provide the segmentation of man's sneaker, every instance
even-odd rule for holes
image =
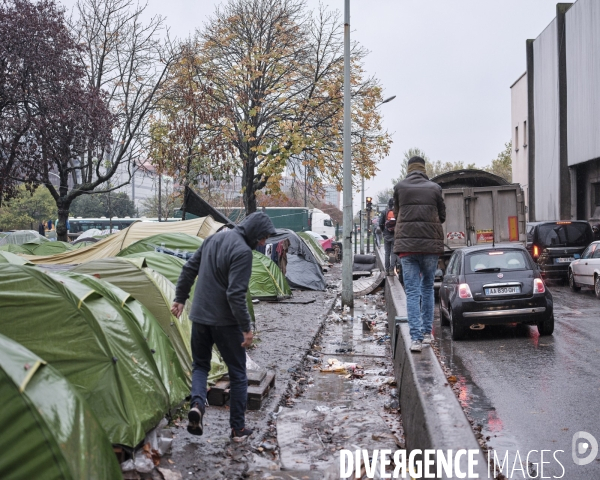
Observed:
[[[434,339],[433,334],[431,333],[425,333],[424,336],[422,343],[425,344],[429,344],[433,343]]]
[[[422,350],[422,341],[418,340],[413,340],[411,344],[410,351],[413,352],[421,352]]]
[[[199,408],[199,404],[195,403],[188,413],[188,423],[187,430],[190,434],[197,435],[203,435],[203,418],[204,412]]]
[[[253,433],[253,429],[243,428],[240,430],[232,429],[231,438],[234,442],[241,442],[243,441]]]

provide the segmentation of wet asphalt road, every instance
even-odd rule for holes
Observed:
[[[581,431],[590,432],[600,443],[600,302],[589,289],[573,294],[567,286],[550,284],[549,288],[554,297],[555,329],[553,336],[539,337],[536,326],[509,326],[487,327],[481,331],[472,331],[466,340],[455,342],[451,340],[449,327],[440,327],[437,308],[434,328],[443,360],[457,378],[460,389],[459,399],[470,417],[483,426],[482,432],[501,460],[508,451],[509,478],[533,478],[600,479],[600,453],[590,464],[581,466],[575,464],[572,458],[572,440],[575,433]],[[540,465],[540,450],[551,450],[543,453],[543,472]],[[520,470],[519,455],[526,472]]]

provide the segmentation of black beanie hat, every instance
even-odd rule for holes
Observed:
[[[409,165],[416,163],[420,163],[424,165],[425,165],[426,162],[425,161],[422,157],[416,156],[414,156],[409,159],[408,164]]]

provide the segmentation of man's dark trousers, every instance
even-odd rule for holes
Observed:
[[[193,361],[191,404],[198,403],[203,412],[205,407],[207,394],[207,378],[211,367],[212,347],[215,343],[228,368],[230,381],[230,427],[236,430],[242,430],[245,425],[245,415],[247,400],[247,389],[246,356],[245,348],[240,345],[245,341],[240,326],[210,326],[192,322],[192,336],[191,341]]]

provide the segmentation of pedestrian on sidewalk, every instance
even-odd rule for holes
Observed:
[[[438,262],[438,256],[444,252],[444,239],[442,225],[445,221],[446,211],[441,188],[438,184],[431,182],[426,174],[425,162],[423,158],[416,156],[409,159],[406,178],[394,186],[394,211],[397,221],[395,230],[394,251],[400,258],[407,301],[408,320],[411,338],[411,352],[421,352],[423,343],[430,344],[433,340],[432,330],[434,303],[434,277]]]
[[[388,207],[385,212],[381,215],[379,222],[379,227],[382,231],[384,243],[384,253],[385,257],[384,266],[387,275],[390,276],[394,275],[394,271],[397,261],[397,257],[393,250],[394,238],[394,234],[396,223],[396,214],[394,211],[394,198],[390,198],[388,201]]]
[[[246,296],[252,269],[252,250],[259,245],[264,245],[267,237],[277,234],[272,222],[265,213],[255,212],[247,217],[232,230],[226,230],[208,237],[183,268],[177,283],[175,299],[170,311],[179,319],[193,283],[197,279],[190,317],[192,324],[192,335],[191,342],[193,366],[190,410],[188,414],[188,432],[195,435],[202,435],[207,393],[207,380],[211,365],[212,348],[215,343],[228,368],[230,380],[230,422],[232,439],[239,443],[254,432],[245,426],[245,414],[247,399],[246,348],[251,345],[253,338],[250,315],[247,307]]]

